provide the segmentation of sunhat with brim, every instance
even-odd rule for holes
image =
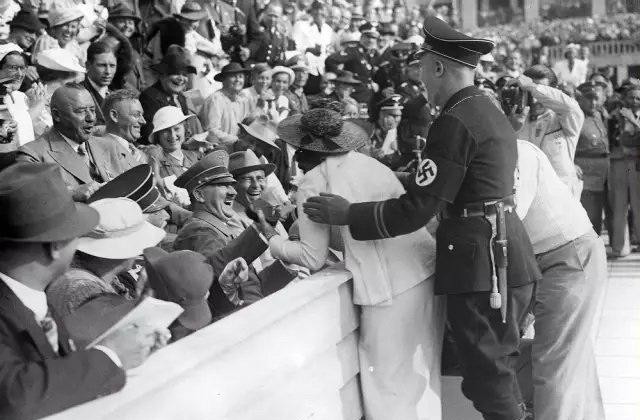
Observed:
[[[126,4],[121,2],[114,5],[109,11],[109,15],[108,19],[111,20],[120,18],[131,19],[137,22],[141,21],[141,17],[131,8]]]
[[[328,109],[318,108],[309,111],[303,115],[299,114],[291,116],[280,122],[278,132],[280,139],[294,147],[305,150],[330,154],[338,154],[358,149],[366,144],[367,138],[366,132],[356,124],[350,121],[345,121],[339,113]]]
[[[4,59],[9,53],[15,52],[22,53],[23,49],[17,45],[13,43],[6,43],[8,44],[4,44],[0,45],[0,61]]]
[[[191,191],[201,186],[211,184],[235,184],[235,180],[232,175],[228,170],[229,155],[223,150],[215,150],[205,156],[189,168],[175,180],[174,185],[177,187],[186,189],[187,191]]]
[[[156,227],[149,223],[136,202],[127,198],[108,198],[93,202],[89,205],[99,212],[100,218],[98,225],[92,230],[80,238],[78,242],[78,250],[89,255],[105,259],[130,259],[141,255],[144,249],[158,244],[166,235],[164,230]]]
[[[53,164],[20,162],[12,165],[0,172],[0,240],[19,242],[52,242],[68,240],[84,235],[97,225],[99,217],[95,210],[84,204],[75,203],[62,177],[59,166]]]
[[[188,115],[184,115],[182,109],[174,106],[166,106],[161,108],[154,114],[152,123],[153,125],[153,130],[151,134],[154,134],[158,132],[184,122],[184,121],[190,117]]]
[[[199,253],[187,250],[176,251],[169,253],[157,247],[144,249],[144,258],[150,284],[155,294],[156,298],[177,303],[185,310],[178,319],[183,326],[196,331],[212,322],[212,315],[207,300],[207,294],[215,277],[214,269],[207,261],[206,257]]]
[[[263,163],[252,150],[249,149],[245,151],[233,152],[229,157],[229,171],[234,177],[258,170],[264,171],[266,177],[267,176],[275,171],[276,166],[271,163]]]
[[[275,66],[271,71],[272,78],[273,77],[280,73],[284,73],[288,75],[290,79],[290,83],[294,82],[295,77],[295,73],[294,72],[291,68],[283,66]]]
[[[68,72],[86,73],[86,69],[79,63],[78,59],[71,51],[61,48],[52,48],[36,53],[35,60],[36,64],[47,69]]]
[[[65,7],[61,6],[59,7],[53,6],[49,11],[47,19],[49,23],[49,27],[52,28],[58,26],[84,18],[84,12],[80,8],[75,6],[69,7]]]
[[[243,73],[246,75],[251,73],[251,69],[245,68],[240,64],[236,62],[231,62],[223,67],[220,72],[214,76],[214,80],[219,82],[223,81],[226,76],[234,74]]]
[[[203,9],[199,3],[193,0],[189,0],[185,2],[180,11],[176,16],[187,20],[194,21],[199,21],[206,18],[208,15],[207,11]]]
[[[37,33],[45,27],[40,21],[35,13],[31,12],[32,11],[21,10],[13,18],[10,23],[10,28],[21,28],[29,32],[33,33]]]
[[[362,83],[361,82],[353,77],[353,73],[348,71],[344,71],[340,73],[339,73],[337,78],[333,81],[336,83],[340,83],[352,85],[359,85]]]
[[[239,126],[247,132],[250,136],[267,144],[270,146],[280,150],[280,147],[274,142],[278,137],[276,133],[277,128],[274,123],[273,128],[270,127],[270,122],[264,122],[257,119],[248,125],[240,123],[239,122]]]
[[[151,65],[151,68],[161,74],[166,75],[178,74],[182,72],[197,74],[197,71],[192,61],[192,56],[190,52],[183,47],[174,44],[169,46],[167,52],[159,63]]]

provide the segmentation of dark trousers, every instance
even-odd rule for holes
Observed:
[[[599,236],[602,230],[603,214],[606,198],[605,191],[596,191],[582,190],[580,201],[584,208],[595,231]]]
[[[523,414],[521,405],[522,401],[514,368],[519,357],[520,329],[531,306],[534,288],[533,284],[508,289],[507,323],[502,323],[500,311],[489,307],[489,292],[448,295],[447,306],[447,315],[458,350],[463,381],[462,392],[473,404],[486,420],[517,420],[522,418]]]

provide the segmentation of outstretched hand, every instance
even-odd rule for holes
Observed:
[[[313,221],[317,223],[335,225],[348,225],[348,218],[350,202],[338,195],[326,193],[320,193],[320,196],[310,197],[303,205],[304,213]]]

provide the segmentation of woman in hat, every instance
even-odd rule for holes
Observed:
[[[425,403],[419,418],[440,418],[440,359],[444,307],[433,291],[433,277],[435,270],[435,242],[425,228],[411,234],[384,241],[355,241],[346,227],[337,228],[312,222],[303,212],[302,205],[308,197],[324,193],[347,195],[355,202],[372,201],[398,197],[404,193],[404,189],[391,170],[373,159],[355,151],[367,142],[366,133],[353,122],[343,120],[339,113],[325,109],[313,109],[303,115],[291,116],[279,124],[278,133],[281,139],[297,148],[296,156],[305,174],[298,188],[297,196],[300,238],[296,243],[275,235],[269,237],[269,248],[275,258],[317,270],[324,266],[330,248],[344,252],[345,267],[354,275],[354,303],[361,306],[359,348],[361,380],[366,416],[373,419],[416,418],[419,402]]]
[[[345,108],[344,114],[346,118],[359,118],[360,116],[358,102],[350,96],[355,92],[356,87],[360,85],[360,81],[354,78],[352,72],[348,71],[342,71],[334,81],[335,83],[335,91],[340,101],[344,104]]]
[[[131,269],[136,258],[141,255],[145,248],[156,246],[165,237],[165,232],[146,221],[141,209],[135,201],[125,198],[110,198],[96,201],[89,205],[100,213],[100,222],[92,231],[79,239],[78,248],[70,269],[47,288],[48,301],[58,314],[63,317],[72,313],[81,305],[95,296],[106,294],[117,294],[132,299],[137,298],[136,290],[128,289],[117,276]]]
[[[251,72],[236,62],[232,62],[222,68],[221,72],[214,77],[215,81],[220,81],[223,85],[222,89],[215,92],[206,100],[201,115],[202,124],[209,132],[209,138],[212,143],[216,143],[228,149],[238,138],[238,124],[251,113],[249,98],[243,92],[246,76]]]
[[[272,71],[272,79],[271,88],[274,98],[274,104],[277,111],[273,117],[274,122],[278,123],[287,117],[290,111],[289,101],[287,93],[295,77],[294,71],[288,67],[282,66],[275,66]]]
[[[81,28],[80,23],[84,16],[83,12],[79,7],[75,6],[64,5],[60,3],[54,2],[51,7],[48,13],[48,18],[49,26],[46,33],[40,36],[36,41],[33,48],[34,61],[37,63],[38,53],[44,50],[55,48],[63,48],[72,52],[78,59],[80,63],[86,62],[86,51],[79,46],[78,35]]]
[[[191,54],[184,48],[177,45],[171,45],[163,57],[161,62],[153,65],[152,69],[157,72],[158,80],[142,92],[140,96],[140,101],[145,112],[144,117],[147,123],[142,129],[141,136],[141,143],[148,143],[148,138],[153,130],[153,117],[160,108],[167,106],[174,106],[180,108],[183,114],[187,115],[191,114],[187,104],[187,99],[183,92],[189,87],[189,76],[197,73],[193,64]],[[202,126],[199,119],[194,115],[187,121],[187,138],[202,132]]]
[[[182,149],[186,134],[185,121],[190,117],[183,114],[180,108],[172,106],[167,106],[158,110],[153,118],[153,130],[150,137],[150,142],[157,146],[144,149],[153,162],[154,172],[156,175],[163,179],[170,177],[174,179],[182,174],[202,157],[202,154],[196,151]],[[168,191],[163,191],[169,198],[173,198],[173,194]],[[179,204],[187,204],[184,201]]]

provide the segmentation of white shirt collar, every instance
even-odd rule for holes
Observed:
[[[107,133],[113,138],[128,151],[130,151],[130,147],[131,145],[128,141],[121,137],[112,133]]]
[[[48,307],[46,295],[44,291],[33,289],[21,283],[2,273],[0,273],[0,278],[13,292],[24,305],[33,312],[36,320],[40,321],[45,318],[48,311]]]
[[[106,97],[108,93],[108,86],[99,87],[94,81],[87,77],[88,81],[91,85],[98,93],[102,98],[106,98]]]
[[[75,152],[78,152],[80,145],[79,143],[73,141],[58,131],[58,132],[69,145],[73,148]]]

